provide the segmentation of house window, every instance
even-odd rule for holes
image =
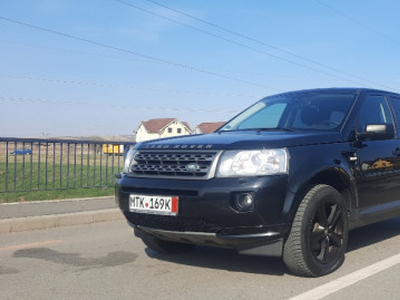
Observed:
[[[168,133],[172,133],[172,128],[168,128]]]
[[[177,131],[178,134],[181,134],[182,130],[181,128],[178,128]]]

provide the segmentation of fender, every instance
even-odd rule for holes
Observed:
[[[307,192],[312,185],[324,183],[335,187],[343,196],[347,205],[349,213],[355,210],[358,197],[355,179],[353,175],[353,164],[348,158],[348,153],[353,153],[354,149],[347,143],[336,143],[334,144],[327,144],[303,147],[294,147],[289,149],[290,157],[290,164],[288,189],[283,209],[283,215],[286,215],[289,221],[292,221],[305,192]],[[310,163],[305,164],[306,161]]]

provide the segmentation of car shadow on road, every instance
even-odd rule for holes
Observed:
[[[347,248],[347,252],[351,252],[383,241],[399,235],[400,235],[400,217],[396,217],[391,219],[372,224],[370,225],[355,229],[350,232],[348,244]]]
[[[177,254],[162,254],[155,252],[148,248],[145,251],[150,258],[186,265],[194,266],[203,268],[225,270],[236,272],[282,276],[285,274],[291,274],[284,264],[281,258],[273,257],[252,256],[240,255],[235,250],[198,246],[193,251]],[[400,234],[400,217],[397,217],[350,231],[347,252],[351,252],[383,241],[391,238]]]
[[[145,251],[150,258],[186,265],[210,269],[226,270],[233,272],[240,272],[258,274],[276,275],[281,276],[285,274],[287,270],[284,264],[280,258],[272,257],[254,256],[240,255],[234,250],[211,247],[196,246],[192,251],[178,254],[160,254],[148,248]]]

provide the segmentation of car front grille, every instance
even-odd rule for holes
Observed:
[[[176,178],[176,177],[192,179],[207,179],[214,174],[213,173],[219,152],[215,151],[170,151],[141,150],[135,155],[134,159],[135,163],[130,166],[130,173],[140,177]]]
[[[186,232],[198,232],[217,233],[222,231],[222,227],[216,224],[210,223],[200,218],[196,218],[163,216],[143,214],[128,212],[124,212],[126,217],[132,224],[151,228],[171,231]]]

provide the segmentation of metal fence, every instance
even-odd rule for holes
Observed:
[[[124,156],[134,142],[97,141],[34,139],[0,138],[0,193],[69,189],[108,187],[114,186],[115,174],[121,172],[124,164]]]

